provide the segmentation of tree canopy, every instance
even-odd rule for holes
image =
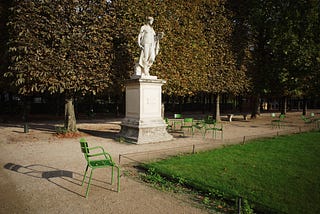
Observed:
[[[5,89],[9,89],[9,87],[8,80],[5,80],[3,75],[8,69],[8,46],[7,42],[9,38],[7,25],[8,19],[8,10],[10,6],[10,2],[8,1],[1,1],[0,4],[0,51],[0,89],[4,91]]]
[[[319,73],[319,56],[320,52],[319,43],[319,31],[320,27],[319,22],[319,16],[320,6],[318,0],[287,1],[263,0],[249,0],[248,4],[252,6],[248,9],[248,23],[254,46],[253,53],[256,70],[254,75],[255,79],[256,91],[273,93],[282,96],[299,95],[311,92],[311,85],[313,89],[320,88],[310,83],[315,81],[310,81]]]
[[[201,5],[202,9],[200,16],[205,25],[203,30],[206,40],[207,57],[205,58],[207,79],[206,84],[206,91],[220,94],[224,93],[233,94],[241,94],[249,88],[249,81],[246,76],[246,65],[243,60],[241,61],[236,60],[241,56],[238,56],[239,53],[235,51],[236,49],[233,35],[236,31],[235,18],[235,12],[229,9],[226,1],[211,1],[203,1]]]
[[[13,79],[12,84],[18,88],[18,93],[24,95],[30,95],[38,93],[64,94],[66,99],[65,112],[65,128],[69,131],[76,131],[76,121],[73,103],[75,95],[101,92],[112,85],[111,65],[113,56],[113,39],[111,35],[114,24],[113,17],[109,7],[109,3],[103,0],[91,1],[82,0],[72,1],[67,0],[55,1],[37,1],[15,0],[10,8],[10,12],[8,22],[9,42],[9,69],[4,75]]]
[[[113,19],[109,12],[109,4],[105,1],[87,1],[83,0],[75,1],[64,0],[60,1],[32,1],[16,0],[10,9],[9,24],[9,47],[10,65],[9,70],[5,75],[9,77],[14,77],[14,83],[19,89],[20,94],[30,94],[38,92],[61,93],[80,93],[85,94],[89,92],[94,94],[108,87],[113,83],[110,81],[111,71],[110,67],[113,49],[111,33],[114,24]]]
[[[117,33],[116,37],[119,41],[118,45],[124,48],[120,50],[130,56],[126,58],[119,58],[118,65],[126,65],[121,68],[131,71],[133,66],[133,60],[137,61],[139,54],[137,46],[137,35],[139,28],[144,22],[146,16],[154,16],[155,20],[154,28],[158,31],[162,31],[166,34],[161,42],[161,52],[151,70],[152,74],[167,80],[164,90],[167,95],[184,96],[193,95],[201,91],[213,93],[230,93],[235,94],[239,93],[245,89],[248,83],[245,77],[243,66],[236,65],[236,54],[233,50],[231,44],[234,27],[232,18],[225,6],[226,1],[212,1],[200,0],[189,2],[182,1],[158,0],[149,1],[131,0],[128,1],[116,0],[112,2],[117,19]],[[132,60],[131,62],[125,62],[128,58]]]
[[[138,32],[146,17],[151,16],[155,17],[154,28],[157,32],[164,32],[164,38],[160,41],[161,50],[149,72],[167,81],[163,88],[166,95],[178,97],[192,96],[202,92],[213,94],[230,94],[239,95],[251,89],[252,94],[286,96],[293,95],[306,96],[319,93],[320,61],[320,37],[319,0],[286,1],[266,0],[196,0],[192,1],[174,0],[98,0],[94,1],[84,0],[38,1],[16,0],[11,2],[6,1],[0,4],[1,19],[0,28],[8,33],[1,34],[1,72],[17,90],[20,94],[27,95],[38,93],[65,94],[70,98],[77,94],[95,94],[107,90],[120,94],[124,89],[124,83],[134,72],[134,65],[138,60],[140,52],[137,43]]]

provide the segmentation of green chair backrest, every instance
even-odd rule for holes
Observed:
[[[210,115],[206,117],[204,121],[205,123],[210,124],[214,124],[216,122],[212,115]]]
[[[88,160],[89,150],[87,141],[83,138],[81,138],[80,141],[81,150],[87,160]]]
[[[183,126],[186,127],[192,127],[193,125],[193,118],[184,118],[183,121]]]
[[[280,114],[279,118],[282,119],[283,119],[287,116],[284,114]]]
[[[193,122],[193,118],[184,118],[184,122],[187,123],[192,123]]]
[[[182,117],[182,115],[180,114],[174,114],[174,118],[177,119],[181,119]]]
[[[172,122],[170,122],[168,118],[165,118],[165,122],[168,128],[171,128],[172,126]]]
[[[301,115],[302,120],[306,122],[309,122],[311,120],[309,119],[303,115]]]

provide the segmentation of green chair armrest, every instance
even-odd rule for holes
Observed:
[[[92,150],[101,149],[104,153],[104,148],[101,146],[95,146],[97,147],[91,147],[87,149]]]
[[[110,159],[112,161],[111,155],[109,153],[105,152],[103,147],[100,146],[96,146],[96,147],[87,148],[90,150],[88,151],[99,149],[103,150],[102,151],[101,153],[89,154],[88,157],[95,157],[104,155],[106,159]]]

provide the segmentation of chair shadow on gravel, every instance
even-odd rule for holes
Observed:
[[[45,179],[51,183],[65,190],[74,194],[85,198],[85,195],[82,195],[75,191],[81,185],[83,174],[78,173],[66,170],[63,170],[48,166],[39,164],[35,164],[24,166],[17,164],[12,163],[8,163],[4,165],[5,169],[16,172],[20,174],[26,175],[32,177],[40,179]],[[100,185],[97,185],[97,183],[110,185],[111,183],[92,178],[93,184],[91,181],[91,185],[107,190],[112,191],[112,188],[106,188]],[[74,185],[74,188],[70,187],[70,185]],[[84,190],[86,188],[80,188]],[[55,179],[58,178],[59,180]]]

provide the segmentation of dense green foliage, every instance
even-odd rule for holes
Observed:
[[[233,35],[236,27],[234,24],[235,16],[235,12],[229,9],[227,6],[228,1],[202,1],[201,6],[200,18],[204,25],[203,33],[206,41],[206,58],[202,59],[206,66],[206,70],[207,80],[204,89],[206,91],[219,94],[224,93],[238,94],[243,93],[248,86],[248,81],[245,74],[246,68],[244,63],[237,61],[238,53],[234,50],[236,49]]]
[[[8,10],[10,6],[10,5],[9,1],[1,1],[0,4],[0,52],[0,89],[9,88],[8,85],[9,87],[8,81],[5,79],[3,74],[7,71],[8,67],[8,46],[7,42],[9,37],[8,36],[8,32],[6,24],[7,24],[8,20]]]
[[[160,1],[156,0],[141,1],[135,0],[125,1],[117,0],[112,2],[117,19],[117,29],[116,33],[117,45],[121,47],[117,55],[122,57],[116,58],[116,64],[118,69],[125,69],[119,73],[133,71],[133,67],[139,56],[139,50],[137,47],[137,35],[140,25],[142,25],[147,15],[152,15],[155,19],[154,27],[156,31],[165,33],[165,37],[161,42],[161,50],[155,64],[151,70],[152,74],[167,80],[164,90],[167,95],[184,96],[191,95],[203,91],[213,93],[228,93],[237,94],[243,91],[247,83],[244,72],[236,66],[235,54],[231,46],[233,28],[231,11],[228,11],[225,6],[225,1],[202,1],[202,0],[190,2],[180,1]]]
[[[71,92],[94,93],[104,90],[113,84],[119,89],[123,89],[123,81],[133,73],[133,67],[139,55],[139,49],[136,43],[138,30],[148,14],[155,17],[155,29],[166,33],[161,45],[162,49],[152,70],[153,74],[168,81],[164,88],[167,95],[189,96],[200,92],[238,94],[243,93],[250,85],[246,76],[247,70],[252,78],[255,92],[259,94],[274,93],[283,96],[317,93],[318,84],[319,74],[319,1],[313,0],[295,2],[249,0],[242,2],[229,0],[219,1],[196,0],[192,2],[148,0],[140,1],[135,0],[125,1],[121,0],[109,1],[63,1],[57,2],[16,0],[11,3],[9,22],[9,37],[2,33],[1,42],[2,47],[6,47],[6,40],[9,40],[10,54],[10,69],[5,76],[14,78],[13,84],[18,87],[21,94],[40,92],[61,93],[67,91]],[[1,5],[1,29],[7,32],[5,25],[9,3],[4,1]],[[2,50],[2,61],[9,54]],[[3,62],[2,67],[7,64]]]
[[[266,0],[197,0],[189,2],[178,0],[104,0],[90,1],[86,0],[68,1],[37,1],[15,0],[0,2],[0,30],[4,33],[0,35],[1,59],[0,71],[1,77],[6,76],[5,80],[0,79],[2,88],[9,88],[3,83],[10,83],[19,94],[28,95],[36,93],[65,94],[69,97],[77,95],[111,92],[120,96],[124,89],[124,81],[132,75],[140,53],[137,43],[137,35],[147,16],[155,17],[154,28],[157,32],[164,32],[164,37],[160,43],[161,48],[150,73],[167,81],[163,88],[166,96],[184,98],[201,94],[218,96],[223,94],[246,95],[250,92],[257,98],[261,96],[309,96],[319,94],[320,82],[320,35],[319,0],[286,1]]]
[[[10,9],[9,24],[9,44],[10,64],[9,71],[5,75],[9,77],[14,77],[14,85],[18,87],[20,94],[31,94],[35,92],[64,93],[85,93],[89,92],[94,93],[101,91],[110,85],[110,63],[112,56],[112,39],[110,36],[113,24],[112,18],[108,12],[108,5],[104,0],[91,2],[92,1],[32,1],[16,0]]]
[[[247,20],[251,33],[250,40],[253,47],[253,51],[255,70],[253,74],[255,86],[255,90],[259,93],[264,93],[275,94],[279,96],[306,95],[319,92],[319,82],[314,78],[319,76],[320,52],[319,40],[320,28],[320,2],[317,0],[286,1],[264,0],[248,0],[247,3],[251,6],[243,12],[247,14]]]
[[[134,0],[125,1],[119,0],[112,1],[112,6],[115,10],[116,20],[116,29],[115,33],[116,43],[115,63],[117,70],[121,77],[128,76],[133,73],[134,63],[137,62],[139,55],[139,49],[137,45],[137,32],[145,20],[146,16],[150,15],[155,17],[154,29],[159,32],[164,32],[165,36],[161,41],[161,49],[151,70],[151,74],[163,79],[167,81],[163,88],[165,94],[174,99],[197,95],[201,93],[212,94],[239,94],[247,90],[249,85],[249,81],[245,73],[247,65],[242,61],[237,60],[242,52],[237,50],[234,45],[235,41],[234,32],[236,27],[233,23],[235,18],[234,12],[228,6],[226,1],[199,0],[190,2],[165,0],[164,1],[154,0],[146,0],[142,1]]]
[[[74,1],[65,0],[59,1],[35,1],[15,0],[9,10],[8,25],[9,67],[8,71],[3,75],[12,79],[12,85],[18,89],[18,93],[24,95],[31,95],[37,93],[64,94],[66,98],[65,112],[66,119],[65,126],[70,131],[76,131],[76,125],[73,101],[74,97],[78,94],[95,94],[104,90],[112,84],[111,64],[113,55],[113,49],[111,33],[114,23],[109,7],[109,3],[103,0],[99,1],[88,1],[84,0]]]
[[[148,164],[148,167],[153,168],[159,173],[170,177],[183,179],[185,183],[205,192],[209,193],[222,195],[227,198],[234,199],[240,196],[252,203],[257,210],[272,211],[290,213],[318,213],[320,209],[318,202],[320,199],[320,169],[319,164],[320,140],[320,132],[314,132],[288,136],[284,136],[271,139],[256,140],[246,145],[238,145],[187,156],[176,157],[153,163]]]

